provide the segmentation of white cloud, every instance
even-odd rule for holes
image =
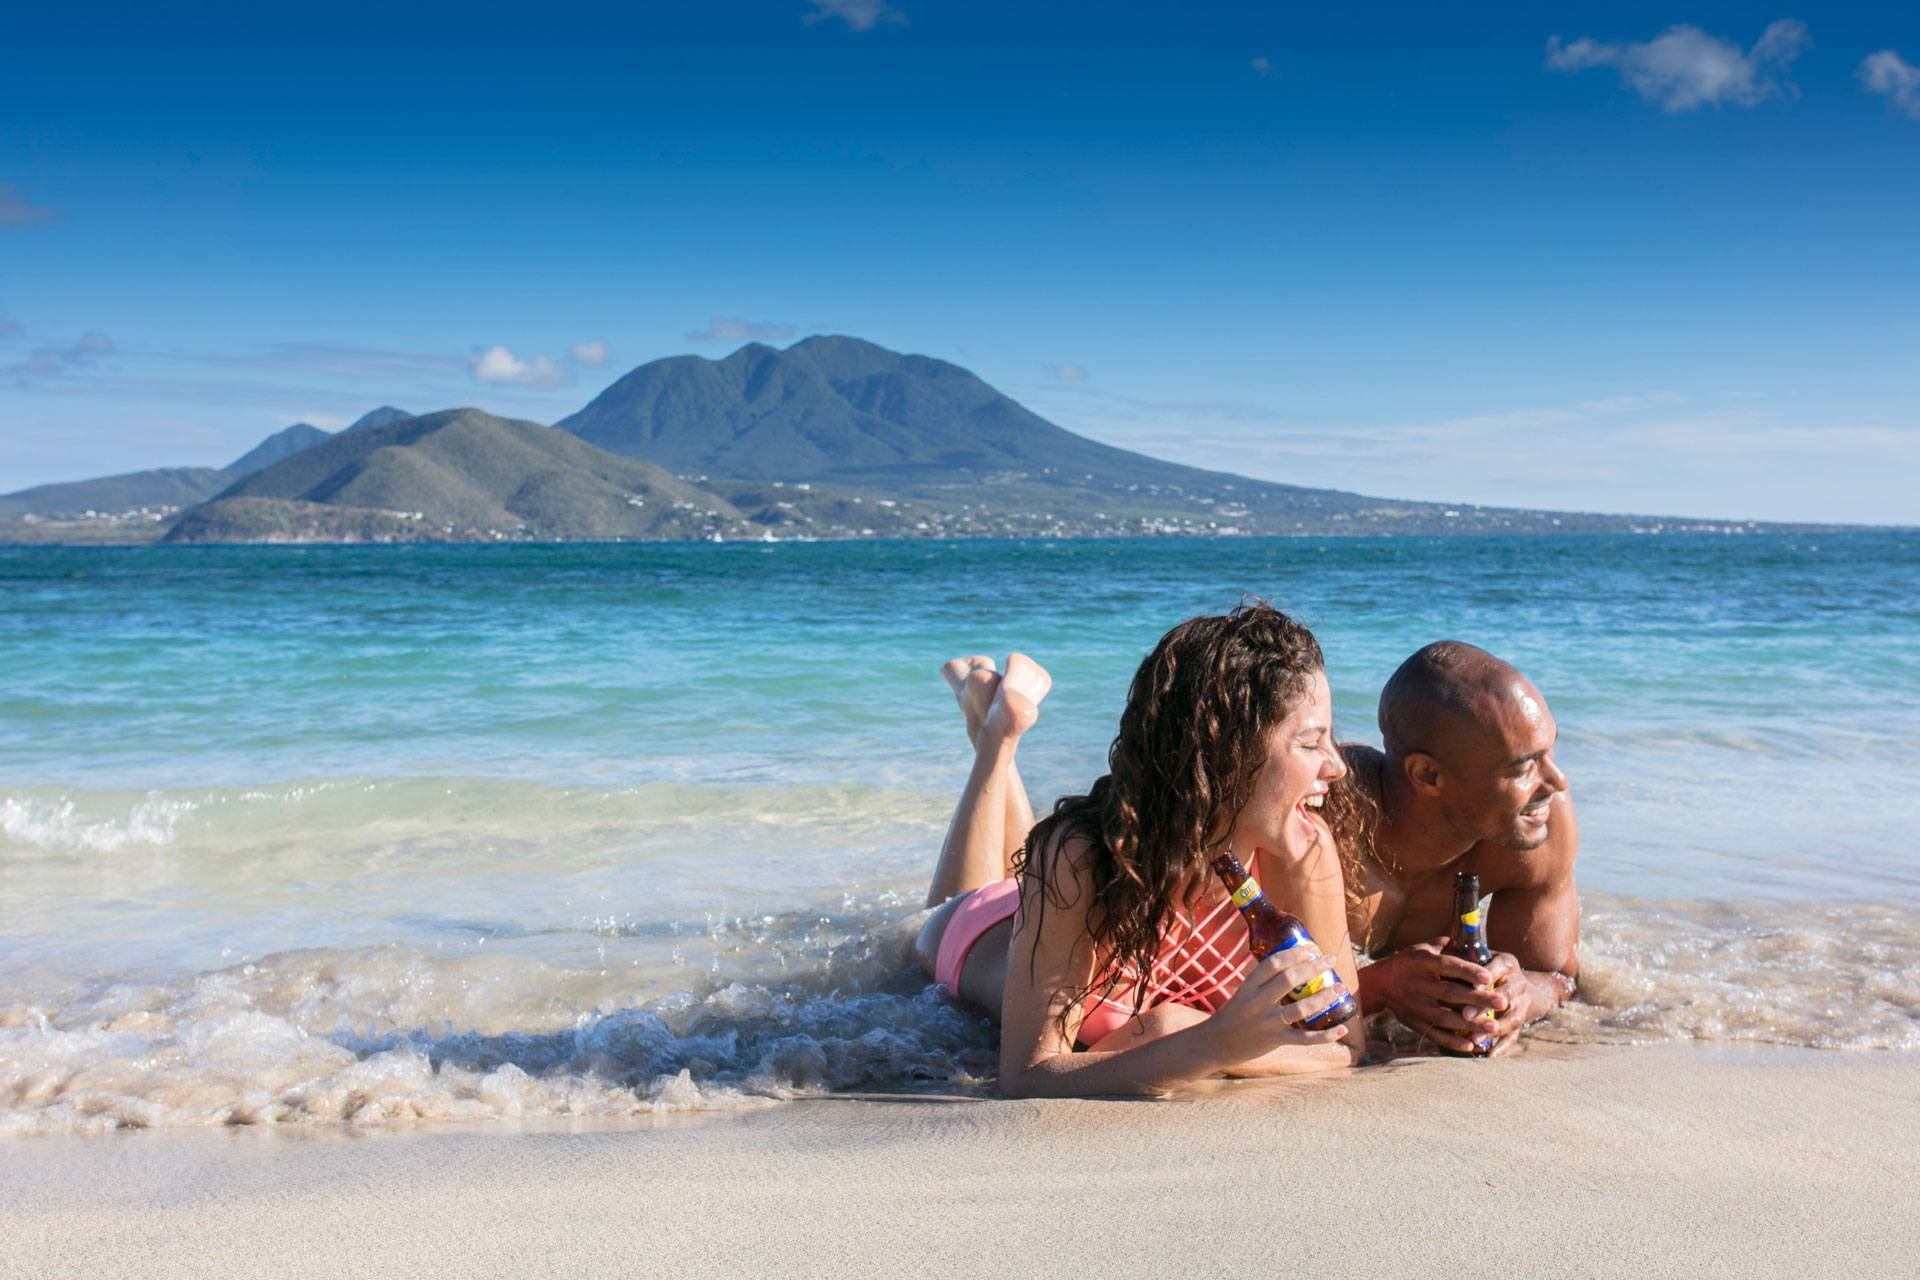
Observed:
[[[688,332],[683,336],[686,341],[696,343],[743,341],[777,341],[792,338],[796,328],[788,323],[765,321],[752,321],[739,317],[726,317],[714,316],[706,329]]]
[[[59,216],[56,210],[32,205],[23,195],[10,186],[0,184],[0,227],[19,228],[54,221]]]
[[[1647,43],[1601,42],[1585,36],[1564,45],[1557,35],[1548,40],[1546,60],[1550,68],[1570,72],[1599,67],[1617,67],[1625,83],[1647,100],[1658,103],[1666,112],[1677,113],[1708,105],[1753,106],[1775,95],[1790,96],[1798,92],[1784,74],[1796,56],[1812,43],[1806,25],[1796,20],[1782,19],[1771,23],[1746,53],[1731,42],[1690,25],[1675,25]]]
[[[1268,57],[1260,56],[1252,59],[1250,65],[1252,70],[1260,77],[1271,77],[1274,73],[1274,67],[1272,62]]]
[[[574,343],[569,350],[569,357],[574,363],[595,368],[605,366],[611,355],[610,345],[606,339],[593,339]]]
[[[1895,50],[1887,49],[1873,53],[1864,59],[1857,71],[1857,78],[1868,91],[1885,96],[1893,107],[1911,118],[1920,119],[1920,69],[1904,61]]]
[[[101,357],[112,353],[116,349],[113,340],[99,332],[86,332],[69,345],[44,345],[30,350],[24,360],[0,369],[0,374],[13,375],[16,386],[24,385],[28,378],[57,375],[91,366]]]
[[[883,0],[810,0],[815,11],[802,17],[802,22],[812,24],[831,19],[840,19],[850,30],[865,32],[882,23],[893,24],[906,24],[905,16]]]
[[[549,357],[537,355],[528,360],[521,360],[504,346],[494,345],[474,356],[470,364],[473,380],[484,383],[513,384],[535,388],[550,388],[568,385],[571,381],[570,373]]]
[[[1051,377],[1057,380],[1068,381],[1084,381],[1088,376],[1087,370],[1083,367],[1073,363],[1061,363],[1049,367],[1048,371]]]

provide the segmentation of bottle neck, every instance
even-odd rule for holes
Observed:
[[[1463,890],[1456,893],[1454,910],[1455,920],[1454,936],[1456,945],[1471,949],[1484,945],[1484,933],[1483,916],[1477,893],[1471,893]]]

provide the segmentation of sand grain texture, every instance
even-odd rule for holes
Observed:
[[[167,1132],[99,1139],[25,1138],[0,1144],[0,1276],[746,1275],[951,1277],[1104,1271],[1120,1275],[1352,1275],[1679,1276],[1912,1273],[1920,1239],[1911,1205],[1920,1169],[1920,1063],[1908,1054],[1663,1047],[1570,1050],[1543,1044],[1503,1063],[1408,1060],[1338,1078],[1237,1087],[1166,1102],[832,1099],[626,1131],[378,1133],[359,1137]]]

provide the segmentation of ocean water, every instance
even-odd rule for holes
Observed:
[[[609,1118],[668,1109],[753,1106],[822,1090],[990,1088],[993,1033],[927,988],[908,955],[927,874],[967,764],[961,721],[935,669],[956,653],[1030,652],[1057,681],[1021,757],[1037,805],[1096,776],[1134,664],[1172,623],[1258,593],[1310,622],[1326,649],[1342,736],[1376,741],[1372,704],[1387,673],[1418,644],[1447,635],[1485,645],[1525,668],[1552,704],[1582,823],[1583,997],[1535,1033],[1562,1041],[1749,1040],[1853,1050],[1920,1050],[1920,872],[1912,816],[1920,767],[1920,534],[1830,536],[343,548],[0,549],[0,1133],[202,1124]]]

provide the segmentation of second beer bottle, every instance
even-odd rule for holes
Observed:
[[[1454,881],[1454,911],[1455,925],[1443,954],[1460,958],[1481,966],[1490,965],[1494,956],[1486,942],[1478,876],[1467,872],[1457,872]],[[1473,1041],[1474,1047],[1470,1053],[1446,1050],[1459,1056],[1484,1056],[1491,1051],[1493,1044],[1491,1036],[1476,1030]],[[1494,1013],[1482,1006],[1454,1005],[1469,1021],[1493,1022]]]
[[[1249,948],[1256,961],[1276,951],[1283,951],[1302,944],[1315,946],[1303,923],[1265,898],[1256,880],[1252,877],[1231,850],[1217,856],[1211,864],[1247,923]],[[1308,1030],[1319,1030],[1343,1024],[1359,1012],[1359,1006],[1330,964],[1325,971],[1288,991],[1288,999],[1293,1002],[1331,987],[1338,993],[1334,1004],[1298,1024]]]

